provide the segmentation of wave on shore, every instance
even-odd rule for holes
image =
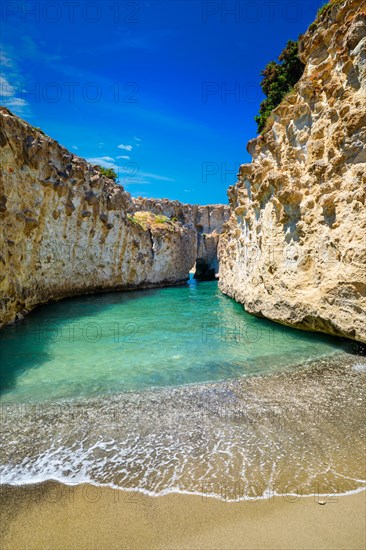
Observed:
[[[158,495],[174,492],[214,497],[229,501],[266,498],[276,495],[335,495],[359,491],[366,487],[364,447],[365,429],[365,370],[358,367],[364,364],[362,358],[344,355],[316,361],[299,369],[267,376],[244,378],[221,383],[201,384],[121,394],[91,399],[43,402],[38,404],[4,403],[2,413],[3,449],[1,483],[17,485],[55,480],[68,484],[90,483]]]

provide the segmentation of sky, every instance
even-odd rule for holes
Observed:
[[[264,97],[260,89],[261,71],[269,61],[277,58],[289,39],[296,40],[314,19],[324,0],[251,0],[233,1],[169,0],[129,1],[110,0],[92,1],[75,0],[3,1],[1,8],[1,63],[0,96],[1,103],[34,126],[38,127],[71,151],[93,163],[116,169],[120,183],[134,196],[175,199],[187,203],[227,203],[227,188],[235,183],[239,166],[251,160],[246,150],[246,143],[257,134],[254,118]]]

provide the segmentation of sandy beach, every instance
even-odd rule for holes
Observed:
[[[319,497],[278,497],[268,500],[229,503],[215,499],[196,496],[173,494],[161,497],[151,497],[138,493],[132,493],[87,485],[67,486],[52,482],[37,485],[17,487],[2,486],[2,532],[4,549],[89,549],[205,549],[351,549],[364,549],[366,541],[366,492],[328,499],[325,504],[319,504]]]

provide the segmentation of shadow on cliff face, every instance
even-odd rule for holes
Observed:
[[[18,376],[30,369],[39,367],[53,358],[48,349],[54,341],[61,338],[71,343],[75,343],[80,334],[92,343],[97,341],[97,336],[103,327],[94,322],[88,323],[87,319],[89,315],[104,312],[118,303],[141,299],[155,294],[159,289],[147,289],[138,291],[105,293],[66,298],[58,302],[52,303],[52,308],[47,304],[39,306],[23,319],[11,325],[7,325],[0,330],[0,374],[1,380],[0,395],[16,387]],[[116,324],[109,327],[112,337],[116,337],[117,331],[121,330]],[[62,329],[70,323],[71,318],[73,323],[72,328],[68,326],[66,331]],[[124,329],[133,333],[132,323],[130,328]]]

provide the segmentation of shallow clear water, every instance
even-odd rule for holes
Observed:
[[[187,286],[129,293],[114,293],[72,299],[38,308],[21,322],[0,331],[1,364],[3,385],[1,426],[3,446],[1,452],[1,478],[3,483],[20,484],[55,479],[67,483],[89,482],[159,495],[168,492],[187,492],[230,500],[270,497],[274,494],[337,494],[365,488],[365,396],[366,360],[348,353],[355,347],[333,338],[293,330],[247,315],[239,305],[219,292],[216,283],[191,283]]]
[[[302,362],[341,351],[339,340],[320,335],[293,330],[246,314],[241,306],[219,292],[216,282],[198,283],[192,280],[187,286],[126,293],[114,293],[71,299],[38,308],[21,322],[0,331],[0,358],[4,401],[22,401],[97,396],[102,394],[219,380],[250,375],[272,373]]]

